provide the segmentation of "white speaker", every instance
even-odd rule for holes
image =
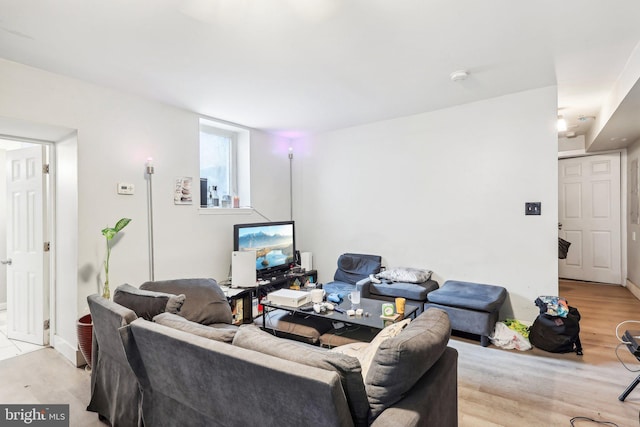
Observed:
[[[312,252],[303,252],[300,254],[301,262],[301,267],[306,271],[312,270],[313,268]]]
[[[232,287],[240,287],[244,288],[249,287],[257,287],[256,264],[256,251],[232,251],[232,278],[231,283]]]

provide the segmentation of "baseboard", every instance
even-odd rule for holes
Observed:
[[[86,363],[81,353],[77,347],[72,345],[67,341],[61,337],[56,334],[53,338],[53,347],[72,363],[74,366],[79,367],[86,365]]]
[[[630,290],[630,291],[636,298],[640,300],[640,286],[639,286],[627,279],[626,282],[625,287]]]
[[[6,310],[7,308],[7,304],[5,301],[4,303],[0,303],[0,311]]]

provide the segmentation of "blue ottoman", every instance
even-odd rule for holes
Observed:
[[[507,296],[507,290],[500,286],[450,280],[444,283],[440,289],[431,292],[427,295],[428,301],[425,305],[425,310],[429,307],[435,307],[445,310],[449,315],[452,329],[481,336],[481,345],[485,347],[489,344],[489,337],[492,333],[498,320],[499,311]]]

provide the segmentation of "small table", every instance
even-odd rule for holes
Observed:
[[[354,305],[354,308],[363,308],[364,314],[360,316],[348,316],[347,314],[336,311],[328,311],[321,313],[317,313],[313,310],[309,311],[301,309],[313,304],[312,302],[299,307],[294,307],[274,304],[264,298],[261,303],[265,309],[263,317],[263,327],[267,327],[265,319],[268,312],[267,308],[272,309],[280,309],[288,311],[292,313],[298,313],[303,315],[326,319],[334,323],[339,322],[350,325],[364,326],[376,329],[381,330],[391,322],[380,317],[382,313],[382,305],[389,302],[367,298],[361,298],[360,304]],[[418,306],[406,303],[405,306],[404,318],[409,317],[415,318]],[[346,298],[337,306],[345,311],[352,308],[351,302]]]

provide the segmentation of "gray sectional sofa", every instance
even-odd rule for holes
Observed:
[[[121,342],[110,344],[124,351],[130,372],[139,385],[139,399],[130,402],[130,413],[140,412],[139,423],[149,426],[240,426],[255,425],[278,426],[346,426],[359,425],[386,426],[457,426],[457,351],[447,346],[451,330],[448,316],[443,310],[429,309],[402,329],[397,325],[395,335],[384,338],[349,351],[369,350],[366,374],[362,374],[363,358],[338,348],[330,350],[276,337],[250,324],[236,329],[218,325],[205,326],[173,313],[160,313],[151,321],[140,318],[120,324],[109,324],[120,333]],[[118,311],[117,303],[104,304]],[[96,317],[94,323],[103,321]]]

